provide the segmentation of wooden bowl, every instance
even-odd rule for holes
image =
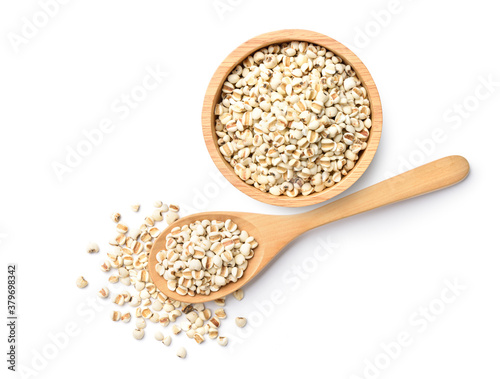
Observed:
[[[382,125],[382,109],[379,94],[375,84],[368,70],[358,57],[344,45],[333,39],[322,34],[306,30],[290,29],[266,33],[251,39],[238,47],[222,62],[214,74],[208,86],[204,100],[202,112],[202,126],[205,142],[210,155],[216,166],[231,184],[244,193],[253,198],[268,204],[291,207],[298,207],[316,204],[332,198],[347,189],[362,175],[369,165],[377,149],[381,135]],[[305,41],[325,47],[341,58],[354,69],[358,77],[367,91],[370,102],[372,124],[366,149],[360,153],[359,158],[354,167],[339,183],[320,192],[311,194],[307,196],[299,195],[293,198],[284,195],[278,196],[263,192],[241,180],[220,153],[215,132],[215,116],[214,111],[216,104],[220,102],[220,97],[222,86],[230,72],[248,56],[258,50],[267,46],[292,41]]]

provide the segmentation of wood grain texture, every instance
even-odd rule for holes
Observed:
[[[214,74],[207,88],[202,111],[202,126],[205,142],[210,155],[216,166],[232,185],[242,192],[253,198],[268,204],[291,207],[300,207],[319,203],[332,198],[350,187],[365,171],[374,157],[380,140],[382,128],[382,106],[377,88],[367,68],[355,54],[345,46],[337,41],[322,34],[305,30],[291,29],[268,33],[255,37],[239,46],[223,61]],[[309,42],[323,46],[337,55],[353,67],[366,90],[371,104],[371,111],[372,125],[367,147],[360,155],[355,167],[337,184],[320,192],[305,196],[300,195],[294,198],[283,196],[276,196],[263,192],[256,188],[245,183],[235,174],[234,170],[221,154],[217,144],[217,137],[215,133],[215,117],[214,113],[215,105],[219,102],[222,85],[230,72],[249,55],[262,48],[270,45],[295,40]]]
[[[242,287],[257,275],[287,245],[296,238],[307,231],[325,224],[383,206],[445,188],[461,181],[469,174],[469,164],[465,158],[458,156],[450,156],[430,163],[379,183],[314,210],[301,214],[289,216],[281,216],[236,212],[210,212],[195,214],[182,218],[165,229],[155,241],[149,257],[148,267],[152,280],[159,290],[172,299],[192,303],[198,303],[213,300],[227,295]],[[206,219],[224,221],[229,218],[236,222],[241,230],[245,230],[259,242],[259,246],[254,250],[255,254],[248,262],[248,266],[243,275],[236,283],[231,283],[221,288],[218,292],[214,292],[209,295],[183,296],[168,290],[165,279],[158,275],[154,268],[156,264],[156,254],[165,248],[165,237],[174,226],[182,226],[198,220]]]

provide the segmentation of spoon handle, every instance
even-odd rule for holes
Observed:
[[[347,196],[314,210],[296,216],[297,220],[306,231],[334,221],[374,209],[386,205],[418,196],[451,186],[461,181],[469,174],[469,162],[461,156],[449,156],[444,158],[434,161],[391,178]]]

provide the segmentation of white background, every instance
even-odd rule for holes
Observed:
[[[62,4],[39,30],[20,42],[26,21],[42,15],[39,1],[3,1],[0,7],[1,42],[0,77],[0,170],[3,182],[0,209],[2,314],[6,313],[6,264],[18,263],[18,365],[37,370],[39,378],[86,378],[90,376],[163,377],[281,377],[378,378],[499,377],[500,329],[498,231],[498,111],[500,68],[498,6],[491,1],[378,0],[374,1],[159,1],[87,0]],[[324,33],[347,45],[366,63],[379,89],[384,109],[384,127],[380,147],[369,169],[346,194],[368,186],[408,168],[448,155],[464,155],[471,164],[471,176],[455,187],[325,226],[298,239],[255,281],[247,287],[244,301],[228,300],[228,316],[220,334],[234,335],[225,349],[210,340],[199,346],[182,334],[167,348],[152,338],[159,325],[148,325],[145,339],[137,343],[131,336],[133,324],[111,323],[108,308],[94,313],[87,304],[107,278],[98,268],[115,228],[108,215],[119,210],[130,226],[151,212],[154,199],[184,205],[184,213],[209,210],[236,210],[288,215],[307,210],[279,208],[253,201],[221,179],[204,146],[200,123],[201,107],[206,86],[219,63],[239,44],[261,33],[285,28],[302,28]],[[59,180],[53,168],[55,162],[64,164],[68,147],[73,148],[106,117],[116,126],[93,151]],[[149,67],[170,73],[127,117],[112,110],[112,104],[141,83]],[[392,343],[406,330],[413,341],[387,361],[382,344]],[[75,325],[80,335],[69,338],[57,352],[50,351],[51,335],[60,335],[68,325]],[[447,279],[466,288],[441,309],[441,297]],[[239,336],[232,319],[238,315],[252,318]],[[281,292],[284,301],[263,312],[272,291]],[[92,257],[84,253],[87,241],[97,241],[103,249]],[[429,306],[439,313],[428,323],[417,312]],[[321,263],[313,256],[333,242],[337,245]],[[75,278],[83,274],[91,284],[84,290],[76,289]],[[175,357],[175,348],[184,345],[189,352],[186,361]],[[137,201],[143,205],[141,215],[132,214],[128,206]],[[1,352],[6,351],[6,327],[1,326]],[[436,133],[445,135],[437,143],[427,141]],[[466,115],[453,114],[455,106],[465,107]],[[37,354],[49,354],[42,363]],[[306,276],[291,271],[298,267]],[[493,82],[489,91],[483,83]],[[2,378],[7,364],[2,362]]]

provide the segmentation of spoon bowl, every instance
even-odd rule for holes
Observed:
[[[212,292],[208,295],[198,295],[193,297],[180,295],[168,289],[166,280],[156,272],[155,267],[157,263],[156,256],[158,252],[165,249],[165,243],[166,237],[173,228],[191,224],[196,221],[205,219],[225,222],[229,218],[238,225],[239,230],[246,230],[257,242],[266,240],[267,234],[261,229],[262,223],[257,222],[255,225],[254,218],[255,214],[238,212],[205,212],[190,215],[182,218],[168,226],[157,238],[151,250],[148,265],[148,270],[153,281],[159,291],[176,300],[193,303],[204,302],[217,299],[233,292],[240,288],[253,278],[260,271],[265,255],[266,257],[265,249],[270,248],[270,244],[260,244],[254,249],[254,256],[248,260],[248,265],[241,278],[236,282],[231,282],[221,288],[216,292]],[[266,216],[272,218],[281,216]]]
[[[285,246],[297,237],[307,231],[334,221],[390,204],[448,187],[461,181],[468,175],[469,165],[466,159],[460,156],[449,156],[424,165],[374,185],[308,212],[295,215],[282,216],[235,212],[209,212],[194,214],[183,218],[172,224],[161,233],[155,241],[149,255],[148,270],[152,280],[156,287],[169,298],[189,303],[199,303],[214,300],[230,294],[243,286],[256,276]],[[195,221],[205,219],[223,221],[230,219],[236,223],[240,230],[246,230],[259,244],[254,250],[254,256],[248,260],[248,265],[243,275],[238,281],[230,283],[207,295],[197,294],[193,296],[181,295],[168,289],[166,280],[155,271],[157,253],[165,248],[166,237],[173,227],[187,225]]]

